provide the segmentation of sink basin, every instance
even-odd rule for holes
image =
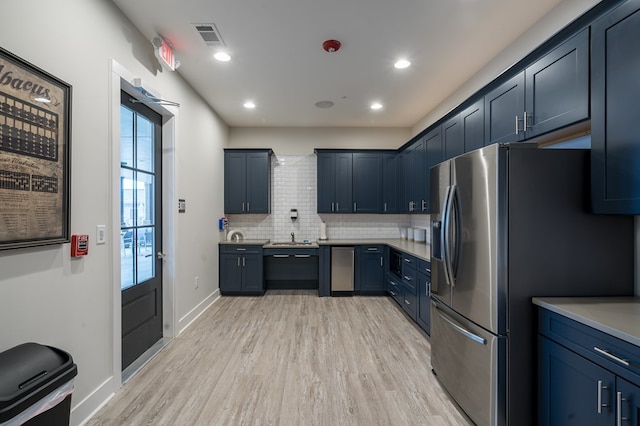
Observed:
[[[312,248],[318,248],[317,244],[313,242],[273,242],[266,245],[264,246],[267,247],[281,247],[286,248],[284,247],[290,248],[294,247],[299,248],[303,248],[307,247]]]

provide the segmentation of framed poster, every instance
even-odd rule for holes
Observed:
[[[0,250],[69,242],[70,178],[70,132],[71,86],[35,66],[0,48]]]

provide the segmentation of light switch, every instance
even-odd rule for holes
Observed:
[[[96,230],[96,244],[100,245],[101,244],[105,244],[106,242],[106,225],[97,225]]]

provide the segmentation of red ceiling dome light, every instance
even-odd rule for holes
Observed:
[[[341,45],[341,43],[337,40],[325,40],[322,45],[324,50],[327,52],[331,53],[336,52],[340,49]]]

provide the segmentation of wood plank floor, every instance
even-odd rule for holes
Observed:
[[[113,399],[88,422],[90,426],[109,425],[471,425],[442,390],[430,369],[430,344],[425,334],[405,316],[392,299],[385,297],[363,297],[319,298],[316,291],[270,291],[263,297],[222,297],[188,329],[177,337],[140,372],[124,385]]]

